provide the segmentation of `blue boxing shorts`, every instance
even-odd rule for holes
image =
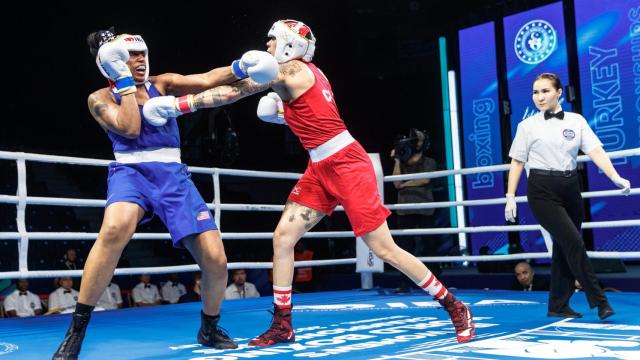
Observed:
[[[174,247],[185,248],[180,241],[190,235],[218,229],[212,215],[192,181],[186,165],[179,163],[147,162],[139,163],[122,163],[114,162],[109,165],[108,172],[108,185],[106,207],[115,202],[128,202],[137,204],[146,212],[140,224],[150,221],[154,214],[160,217],[170,233]]]

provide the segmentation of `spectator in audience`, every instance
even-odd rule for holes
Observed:
[[[428,132],[411,128],[408,134],[396,140],[394,148],[391,152],[391,157],[395,160],[392,175],[399,175],[430,172],[437,170],[436,160],[426,155],[430,145],[430,138]],[[408,180],[394,181],[394,186],[398,191],[398,204],[415,203],[426,203],[434,201],[431,179]],[[418,235],[416,236],[403,236],[398,238],[397,242],[402,248],[416,256],[437,256],[440,240],[438,236]],[[429,209],[416,209],[396,210],[398,228],[405,229],[434,228],[434,208]],[[428,268],[438,277],[441,272],[441,265],[437,263],[430,263]]]
[[[96,306],[102,308],[106,310],[111,310],[123,307],[123,303],[120,286],[110,281],[105,290],[99,299]]]
[[[76,250],[73,248],[68,248],[60,261],[61,263],[61,269],[66,270],[74,270],[81,269],[82,267],[79,262],[79,261]]]
[[[293,288],[298,292],[309,292],[313,290],[313,283],[312,285],[313,276],[312,267],[296,267],[294,270],[294,277]],[[294,247],[294,261],[307,261],[313,259],[313,251],[306,249],[302,241],[298,241]]]
[[[539,276],[536,276],[535,272],[530,265],[530,264],[524,261],[522,261],[517,263],[514,270],[516,278],[512,287],[512,290],[532,291],[549,291],[549,285],[547,281]]]
[[[389,155],[395,160],[392,175],[399,175],[430,172],[437,170],[436,160],[426,155],[431,145],[429,134],[426,130],[421,131],[412,127],[407,134],[396,139],[394,148]],[[393,181],[394,186],[397,190],[397,204],[418,203],[434,202],[431,179],[416,179],[410,180]],[[399,247],[416,256],[437,256],[441,241],[439,235],[416,235],[414,236],[400,236],[396,241]],[[399,229],[409,229],[433,228],[435,223],[434,217],[435,209],[403,209],[396,210],[396,224]],[[411,292],[412,281],[407,276],[402,276],[397,292]],[[429,268],[435,276],[439,278],[441,271],[441,263],[429,263]]]
[[[171,274],[168,276],[168,280],[162,287],[161,292],[162,298],[164,303],[175,304],[181,301],[181,298],[187,293],[184,284],[179,283],[178,274]]]
[[[201,275],[203,275],[199,272],[198,272],[194,274],[194,284],[193,289],[194,293],[198,295],[199,298],[201,295]]]
[[[145,306],[153,306],[161,304],[161,298],[160,294],[156,285],[150,283],[151,279],[150,274],[144,274],[140,276],[141,283],[138,283],[133,289],[132,294],[136,306],[142,307]]]
[[[58,282],[59,287],[50,294],[48,305],[49,309],[48,313],[72,313],[78,300],[79,292],[73,288],[73,279],[70,277],[61,277]]]
[[[28,290],[29,284],[28,279],[20,279],[16,281],[16,290],[7,296],[4,301],[4,306],[7,317],[29,317],[43,314],[42,313],[42,307],[40,299],[37,295]]]
[[[201,289],[200,285],[201,281],[201,272],[195,272],[193,275],[193,284],[191,288],[190,287],[191,291],[189,292],[188,293],[184,299],[185,302],[201,301]]]
[[[260,295],[256,288],[254,284],[246,281],[246,273],[244,269],[235,269],[237,270],[232,270],[231,275],[232,283],[226,288],[225,293],[225,299],[229,300],[238,299],[249,298],[253,298],[260,297]]]

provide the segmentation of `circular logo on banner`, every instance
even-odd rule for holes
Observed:
[[[573,130],[569,129],[565,129],[563,132],[563,136],[568,140],[573,140],[575,137],[575,133]]]
[[[555,30],[548,21],[540,20],[532,20],[521,27],[516,36],[514,43],[514,49],[516,54],[521,61],[528,64],[536,64],[546,60],[555,49],[557,42],[557,35]]]

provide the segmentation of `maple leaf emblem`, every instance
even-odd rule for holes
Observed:
[[[276,298],[277,301],[281,303],[285,303],[289,302],[290,298],[290,296],[284,295],[281,296]]]

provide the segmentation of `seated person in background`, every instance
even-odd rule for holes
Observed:
[[[196,272],[192,274],[193,280],[192,285],[188,289],[186,295],[182,296],[180,300],[182,302],[197,302],[201,301],[201,289],[200,285],[201,279],[201,272]]]
[[[105,289],[105,290],[99,299],[96,306],[104,309],[105,310],[111,310],[123,307],[123,302],[120,288],[116,283],[110,282]]]
[[[20,279],[16,281],[16,290],[7,296],[4,301],[4,306],[7,317],[29,317],[43,314],[42,307],[40,299],[37,295],[29,291],[28,292],[29,283],[27,279]]]
[[[312,267],[296,267],[294,273],[294,278],[293,289],[298,292],[309,292],[313,291],[313,286],[312,282],[313,276]],[[294,261],[304,261],[313,260],[313,251],[306,249],[302,241],[298,241],[294,248]]]
[[[151,278],[149,274],[144,274],[140,276],[141,282],[136,285],[133,289],[132,294],[134,301],[135,305],[140,307],[147,306],[153,306],[161,304],[161,300],[160,294],[156,285],[150,283]]]
[[[194,274],[194,279],[193,292],[199,296],[200,298],[201,294],[201,273],[199,272]]]
[[[61,277],[58,282],[58,288],[49,295],[49,302],[48,304],[49,310],[46,314],[63,313],[70,313],[74,311],[78,298],[79,292],[73,288],[73,279],[70,277]]]
[[[548,281],[536,275],[530,264],[524,261],[520,261],[522,262],[517,263],[514,270],[516,278],[511,290],[534,291],[549,291],[549,286]]]
[[[63,256],[60,261],[60,269],[67,270],[74,270],[81,269],[82,267],[78,258],[76,250],[73,248],[68,248]]]
[[[254,284],[246,281],[246,273],[244,269],[235,269],[237,270],[232,270],[231,275],[232,283],[226,288],[225,293],[225,299],[228,300],[248,298],[253,298],[260,297],[260,295],[256,288]]]
[[[187,294],[185,286],[178,281],[178,275],[174,273],[168,276],[168,281],[163,284],[161,291],[162,298],[164,303],[175,304],[179,302],[183,296]]]

